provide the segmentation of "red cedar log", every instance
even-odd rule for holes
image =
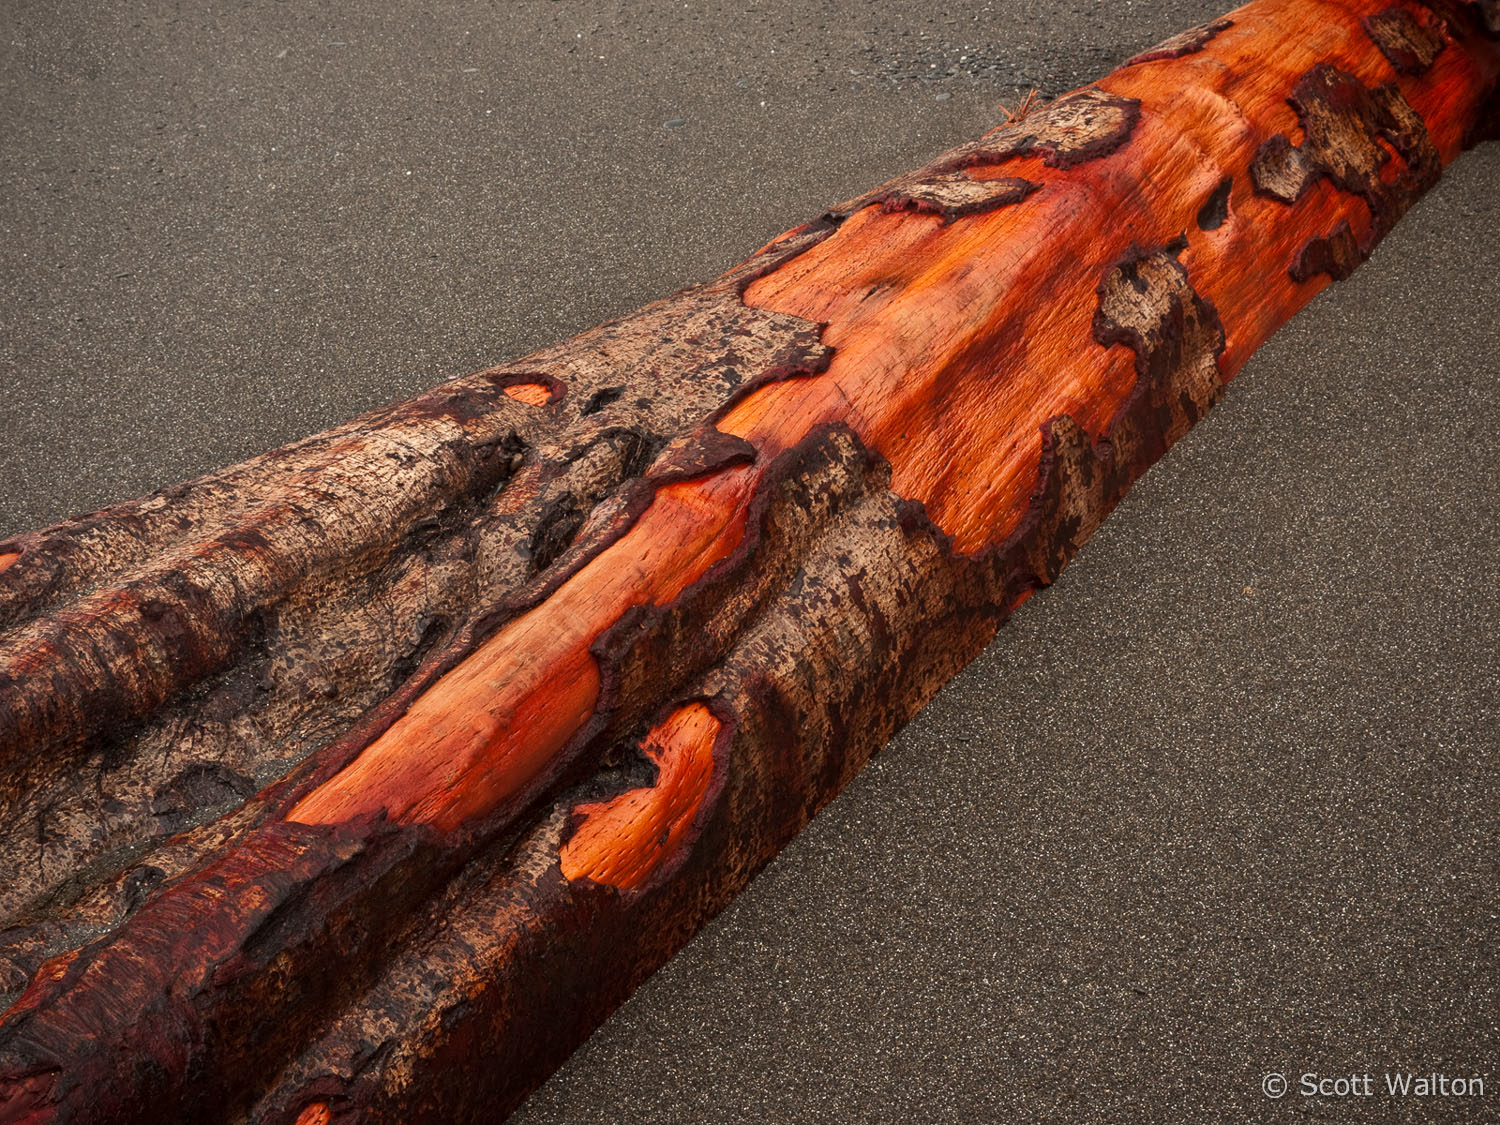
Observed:
[[[1495,131],[1500,15],[1494,0],[1258,0],[778,239],[725,276],[562,344],[190,483],[0,545],[0,862],[21,875],[0,889],[0,984],[15,1001],[0,1019],[0,1120],[488,1120],[517,1102],[777,851],[942,684],[980,651],[1009,612],[1057,573],[1139,474],[1210,407],[1253,350],[1325,285],[1351,271],[1460,151]]]

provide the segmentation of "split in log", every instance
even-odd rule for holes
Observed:
[[[1212,406],[1251,353],[1324,286],[1354,269],[1457,154],[1496,130],[1500,11],[1492,0],[1258,0],[784,235],[723,276],[572,340],[179,487],[0,544],[0,859],[14,875],[2,887],[0,1121],[489,1119],[514,1104],[758,870],[941,685],[979,652],[1011,610],[1054,577],[1136,478]]]

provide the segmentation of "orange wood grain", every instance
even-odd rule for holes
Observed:
[[[519,383],[504,388],[504,393],[511,398],[529,405],[542,406],[552,401],[553,391],[551,387],[544,383]]]

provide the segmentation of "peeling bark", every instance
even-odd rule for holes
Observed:
[[[1234,20],[1227,18],[1221,18],[1174,35],[1151,49],[1130,58],[1124,65],[1132,66],[1150,62],[1179,58],[1200,51],[1217,35],[1233,26]]]
[[[1428,70],[1445,45],[1444,37],[1429,15],[1425,22],[1420,15],[1399,7],[1392,7],[1365,18],[1362,23],[1365,29],[1397,71],[1405,75],[1419,76]]]
[[[1023,178],[970,173],[970,169],[987,169],[1019,157],[1038,153],[1047,167],[1067,168],[1107,154],[1126,142],[1138,118],[1139,104],[1131,99],[1120,99],[1095,88],[1086,88],[1064,96],[975,141],[956,147],[925,167],[905,175],[832,209],[827,217],[840,221],[866,206],[880,202],[888,212],[910,209],[933,212],[949,219],[1022,201],[1042,185]]]
[[[216,474],[0,545],[0,861],[17,876],[0,887],[0,1120],[488,1120],[516,1103],[805,824],[1033,592],[1051,582],[1139,475],[1210,408],[1253,350],[1325,284],[1353,270],[1469,141],[1494,131],[1500,55],[1487,3],[1258,0],[777,239],[724,276],[542,352],[473,375]]]

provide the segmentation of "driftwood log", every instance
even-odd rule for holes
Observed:
[[[1497,0],[1258,0],[777,239],[724,276],[561,344],[192,482],[0,544],[0,1003],[0,1121],[493,1120],[514,1105],[745,883],[1089,536],[1136,477],[1209,408],[1255,348],[1330,281],[1346,277],[1459,152],[1497,130],[1500,14]]]

